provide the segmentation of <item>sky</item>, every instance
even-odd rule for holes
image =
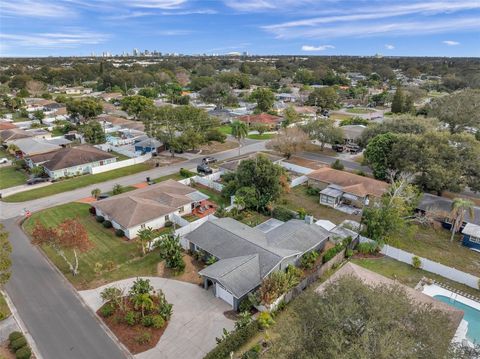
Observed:
[[[91,54],[132,52],[133,48],[155,50],[165,53],[202,54],[241,52],[262,55],[368,55],[381,54],[387,56],[480,56],[480,0],[289,0],[0,0],[0,56],[38,56],[87,55]]]

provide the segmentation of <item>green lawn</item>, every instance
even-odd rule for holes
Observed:
[[[300,185],[291,189],[290,193],[283,194],[279,201],[279,205],[286,207],[297,212],[300,208],[304,208],[308,214],[312,215],[317,219],[324,219],[329,220],[336,224],[340,223],[346,219],[352,219],[360,222],[360,216],[349,215],[326,206],[321,205],[319,202],[319,196],[313,196],[306,193],[307,187],[306,185]]]
[[[154,275],[156,271],[156,266],[159,261],[158,252],[152,252],[144,257],[140,256],[141,251],[136,242],[116,237],[112,229],[106,229],[100,224],[95,221],[95,217],[89,213],[89,205],[80,203],[71,203],[51,208],[33,214],[24,224],[24,230],[30,234],[37,219],[46,226],[58,226],[64,219],[76,218],[86,227],[90,239],[94,245],[92,249],[80,255],[79,272],[78,276],[72,276],[63,260],[50,247],[43,247],[44,252],[52,261],[66,276],[77,289],[93,288],[109,282],[129,277]],[[101,263],[104,268],[99,274],[95,273],[94,268],[96,263]],[[114,265],[114,269],[105,268],[110,260]],[[72,254],[68,249],[65,254],[71,259]]]
[[[229,125],[221,125],[223,126],[219,126],[217,129],[221,132],[226,135],[231,135],[232,131],[232,127]]]
[[[220,206],[222,206],[226,207],[230,205],[230,201],[222,196],[221,193],[207,187],[196,185],[194,185],[194,188],[203,193],[209,196],[209,199],[214,202]]]
[[[414,288],[423,277],[426,277],[445,284],[456,289],[476,296],[480,296],[480,291],[475,289],[440,276],[420,269],[416,269],[405,263],[386,257],[381,258],[367,259],[352,259],[352,262],[372,271],[380,274],[391,279],[396,279],[401,283],[410,287]]]
[[[19,170],[17,170],[15,166],[7,166],[5,167],[0,167],[0,189],[3,189],[25,184],[28,177],[27,177],[26,173]]]
[[[265,215],[254,211],[249,210],[245,210],[241,212],[242,216],[241,220],[239,221],[251,227],[254,227],[264,222],[269,219],[271,218]]]
[[[172,179],[176,181],[183,179],[185,179],[177,172],[175,173],[157,178],[153,179],[152,178],[153,182],[157,183],[162,182],[167,180]]]
[[[131,186],[123,186],[122,189],[122,193],[128,192],[138,189],[138,188]],[[109,195],[112,196],[113,196],[113,191],[109,191],[105,193]]]
[[[374,112],[373,110],[364,108],[350,108],[346,110],[346,112],[356,114],[366,114]]]
[[[9,317],[11,313],[9,308],[3,295],[0,292],[0,322],[5,319]]]
[[[261,134],[263,135],[257,134],[251,134],[247,136],[247,138],[255,140],[268,140],[273,138],[277,135],[275,134]]]
[[[127,160],[131,158],[123,154],[119,153],[115,151],[110,151],[111,154],[115,156],[117,161]]]
[[[14,159],[14,155],[13,157],[5,148],[2,147],[4,146],[0,146],[0,158],[4,158],[4,157],[12,160]]]
[[[49,196],[60,193],[73,190],[95,184],[130,175],[150,169],[150,165],[143,163],[134,165],[106,172],[93,175],[85,175],[71,179],[63,180],[48,186],[14,194],[2,199],[6,202],[22,202]]]
[[[480,272],[480,254],[469,249],[461,244],[459,236],[456,236],[453,242],[450,242],[450,232],[442,228],[436,229],[429,227],[418,226],[415,231],[413,238],[406,236],[399,236],[393,239],[388,244],[415,254],[421,257],[427,258],[468,273],[479,276]]]

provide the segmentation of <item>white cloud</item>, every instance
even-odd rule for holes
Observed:
[[[124,0],[123,3],[128,6],[142,8],[161,9],[167,10],[172,9],[177,9],[181,7],[186,4],[187,0]]]
[[[59,18],[76,15],[73,10],[54,2],[41,0],[16,0],[14,1],[0,1],[0,16],[10,16],[33,17]]]
[[[136,11],[132,12],[104,17],[105,20],[125,20],[129,19],[142,17],[155,15],[155,14],[151,12],[147,12]]]
[[[443,41],[443,43],[449,46],[455,46],[460,44],[459,42],[450,40],[447,40]]]
[[[333,49],[336,48],[332,45],[326,45],[314,46],[308,45],[304,45],[301,47],[302,51],[324,51],[328,49]]]
[[[391,50],[395,49],[395,46],[391,44],[386,44],[385,47],[386,49]]]
[[[154,33],[163,36],[178,36],[187,35],[192,33],[192,31],[188,30],[159,30],[161,31],[157,31]]]
[[[69,32],[49,33],[12,34],[0,33],[0,39],[4,46],[8,47],[12,45],[16,47],[35,48],[41,49],[44,48],[72,48],[87,44],[88,45],[103,43],[109,38],[109,35],[100,33],[85,31],[78,29],[71,29]]]

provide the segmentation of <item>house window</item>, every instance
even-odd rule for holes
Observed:
[[[320,202],[324,204],[333,205],[335,203],[335,199],[334,198],[329,196],[321,195],[320,200]]]
[[[169,215],[166,215],[164,218],[165,221],[169,221],[170,219],[169,220]]]
[[[471,236],[470,235],[469,241],[472,243],[480,244],[480,238],[475,237]]]
[[[179,213],[183,213],[185,209],[184,210],[184,206],[181,206],[183,207],[178,208]]]

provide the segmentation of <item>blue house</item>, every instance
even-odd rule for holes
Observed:
[[[163,151],[165,148],[163,143],[155,139],[151,138],[146,138],[134,144],[135,150],[135,152],[149,153],[152,152],[154,153]]]
[[[463,237],[462,241],[463,245],[472,249],[480,252],[480,226],[471,223],[467,223],[462,231]]]

